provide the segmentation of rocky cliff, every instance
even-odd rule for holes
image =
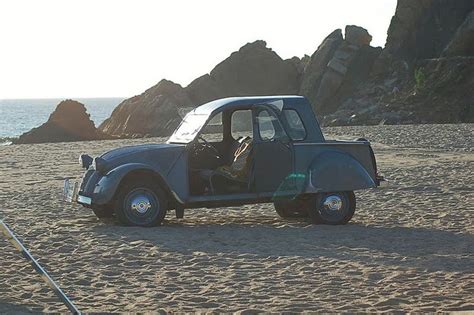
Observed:
[[[443,0],[399,0],[396,11],[389,28],[386,46],[374,62],[370,71],[369,79],[365,81],[334,111],[323,117],[322,122],[327,125],[371,124],[445,123],[474,122],[474,92],[472,88],[474,81],[474,1],[468,0],[447,1]]]
[[[448,0],[399,0],[387,34],[387,41],[384,48],[370,46],[372,37],[363,27],[347,25],[344,30],[337,29],[327,36],[311,56],[283,60],[262,41],[247,44],[216,66],[211,72],[200,77],[184,88],[169,81],[164,81],[140,95],[124,101],[100,127],[102,131],[115,135],[169,135],[181,120],[178,114],[181,107],[196,106],[214,99],[230,96],[281,94],[304,94],[312,103],[316,113],[324,125],[425,123],[430,122],[474,122],[474,93],[472,89],[474,76],[474,0]]]
[[[85,106],[81,103],[73,100],[66,100],[59,103],[54,111],[50,116],[47,122],[38,127],[31,130],[21,135],[18,139],[13,142],[16,144],[53,142],[81,141],[110,139],[110,136],[97,129],[86,110]]]

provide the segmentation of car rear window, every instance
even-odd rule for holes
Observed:
[[[290,109],[284,109],[282,112],[284,119],[288,135],[289,135],[292,140],[296,141],[305,139],[307,133],[301,118],[296,110]]]

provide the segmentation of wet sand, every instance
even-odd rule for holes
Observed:
[[[81,152],[97,154],[121,145],[164,141],[158,138],[127,140],[8,146],[0,147],[0,214],[39,261],[83,312],[203,311],[230,312],[256,310],[276,312],[325,311],[358,312],[391,311],[437,311],[474,310],[474,133],[474,124],[430,125],[326,128],[324,132],[328,138],[365,138],[372,140],[380,170],[390,181],[390,186],[382,189],[356,192],[358,204],[355,216],[347,226],[313,226],[302,220],[285,220],[278,217],[271,204],[213,209],[186,210],[184,219],[178,220],[170,211],[163,226],[154,228],[121,227],[113,221],[99,221],[92,212],[80,206],[65,204],[59,200],[64,178],[83,174],[76,159]],[[0,312],[65,312],[65,308],[27,263],[4,238],[0,236]]]

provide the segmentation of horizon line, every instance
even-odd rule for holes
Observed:
[[[55,100],[62,99],[64,100],[69,99],[73,100],[82,99],[98,99],[117,98],[121,98],[126,99],[131,97],[129,96],[101,96],[95,97],[91,96],[89,97],[13,97],[1,98],[0,96],[0,100]]]

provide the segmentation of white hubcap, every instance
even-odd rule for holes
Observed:
[[[151,207],[151,204],[149,200],[146,196],[138,196],[134,198],[131,203],[131,208],[141,214],[143,214],[147,212]]]
[[[342,200],[339,196],[335,195],[330,195],[326,197],[323,203],[324,207],[329,210],[333,211],[337,211],[341,210],[342,206]]]

